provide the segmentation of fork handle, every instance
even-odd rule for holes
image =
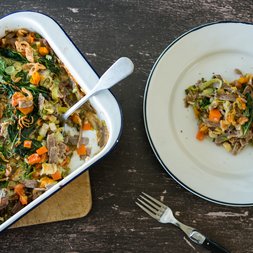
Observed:
[[[229,251],[217,243],[213,241],[206,237],[202,245],[204,247],[209,250],[213,253],[230,253],[230,251]]]

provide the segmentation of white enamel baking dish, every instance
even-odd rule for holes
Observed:
[[[68,37],[62,28],[51,18],[45,15],[34,12],[26,11],[24,12],[17,12],[6,16],[0,19],[0,37],[4,36],[6,30],[14,30],[24,28],[38,33],[47,40],[51,47],[67,68],[75,79],[83,89],[86,92],[91,90],[99,79],[95,71],[86,60]],[[106,155],[114,146],[118,141],[121,132],[122,122],[122,115],[118,104],[113,95],[108,91],[104,91],[94,96],[90,100],[91,104],[96,110],[101,119],[105,120],[109,133],[109,138],[105,147],[96,155],[72,172],[65,178],[51,188],[29,204],[2,224],[0,226],[0,232],[8,227],[24,215],[71,181],[86,170],[93,164]]]

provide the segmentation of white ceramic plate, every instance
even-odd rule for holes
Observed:
[[[146,87],[144,99],[144,119],[147,134],[152,147],[158,159],[167,172],[179,183],[190,191],[203,198],[220,204],[238,206],[253,205],[253,147],[247,147],[242,152],[235,156],[228,153],[221,147],[217,146],[209,140],[196,141],[197,123],[191,108],[185,108],[184,104],[185,90],[188,86],[193,84],[202,77],[208,79],[212,77],[213,73],[220,74],[231,81],[236,77],[233,69],[237,68],[245,72],[253,72],[253,24],[230,22],[219,22],[198,27],[184,34],[167,47],[157,60],[150,74]]]
[[[54,20],[47,16],[36,12],[17,12],[4,17],[0,21],[0,38],[4,35],[6,30],[14,30],[22,28],[37,32],[46,39],[54,51],[64,64],[78,83],[86,92],[92,89],[99,79],[94,70],[78,50],[59,25]],[[84,163],[62,180],[10,218],[7,221],[0,225],[0,231],[2,231],[50,196],[89,168],[90,166],[103,157],[111,150],[118,141],[121,132],[122,122],[122,118],[121,111],[117,102],[112,94],[108,91],[104,91],[90,98],[91,104],[96,110],[101,119],[105,120],[109,133],[109,138],[105,147],[96,155],[88,161]]]

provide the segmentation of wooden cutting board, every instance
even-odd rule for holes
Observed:
[[[13,224],[11,228],[14,228],[26,226],[51,222],[73,219],[82,217],[86,216],[89,212],[91,208],[92,204],[92,200],[89,175],[87,171],[74,180],[66,186],[44,202],[27,214],[14,224]]]

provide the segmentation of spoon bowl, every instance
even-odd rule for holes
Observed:
[[[69,116],[73,113],[79,108],[88,100],[94,95],[103,90],[109,89],[110,88],[124,79],[132,73],[134,69],[134,65],[132,61],[129,58],[125,57],[121,57],[103,74],[93,89],[88,93],[81,99],[64,113],[62,116],[62,120],[65,121],[67,120]]]

